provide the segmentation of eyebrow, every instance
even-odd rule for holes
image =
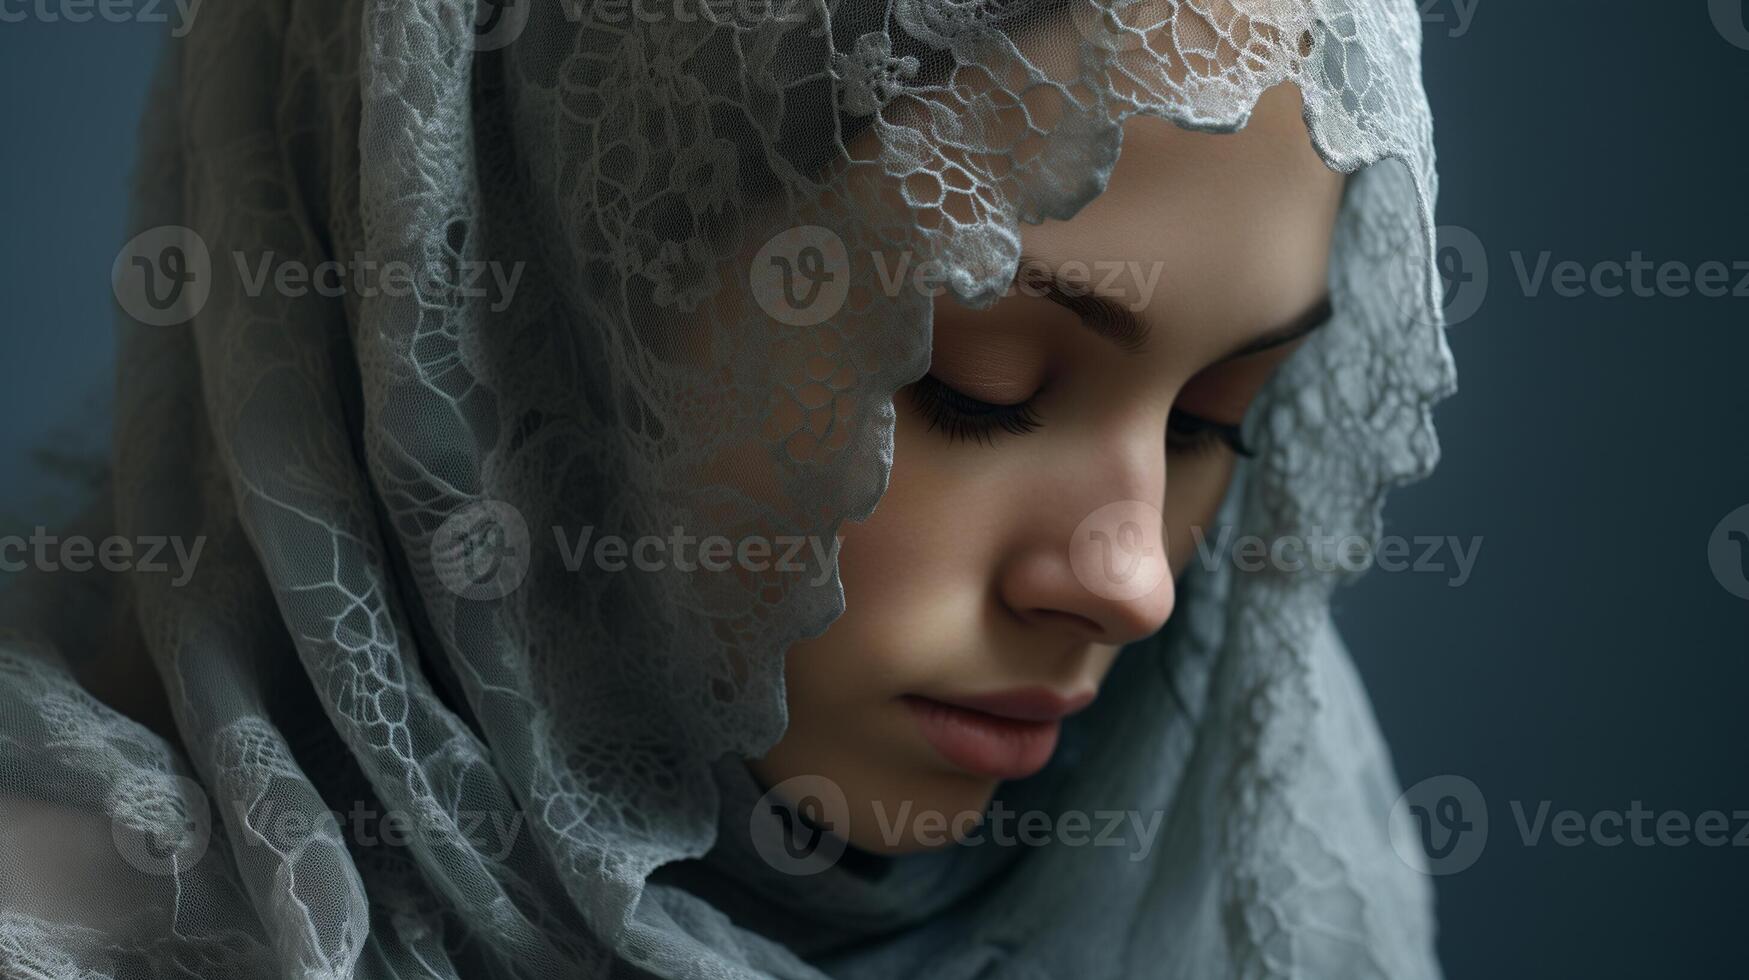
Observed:
[[[1067,282],[1048,272],[1040,260],[1022,255],[1016,280],[1041,291],[1042,297],[1071,311],[1086,328],[1128,353],[1138,353],[1145,347],[1151,332],[1149,326],[1124,304],[1093,292],[1090,285]],[[1331,296],[1325,294],[1290,321],[1268,331],[1215,361],[1221,363],[1246,357],[1293,343],[1329,323],[1334,313]]]
[[[1126,306],[1109,297],[1097,294],[1091,285],[1066,281],[1049,271],[1045,264],[1038,259],[1021,255],[1016,282],[1041,290],[1042,297],[1073,312],[1081,323],[1093,332],[1128,353],[1137,353],[1143,349],[1150,334],[1150,328]]]
[[[1287,323],[1269,331],[1216,361],[1220,363],[1238,359],[1287,345],[1303,338],[1328,324],[1333,319],[1334,311],[1331,296],[1327,293]]]

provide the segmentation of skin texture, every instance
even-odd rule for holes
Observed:
[[[970,442],[933,429],[910,388],[897,395],[894,463],[887,492],[868,521],[844,526],[840,560],[847,610],[822,636],[796,644],[785,659],[790,725],[780,743],[750,768],[766,787],[800,775],[824,775],[843,788],[851,816],[844,834],[854,847],[883,854],[941,846],[903,828],[895,842],[874,815],[936,810],[958,825],[984,810],[1000,780],[952,765],[925,738],[902,695],[950,698],[1040,686],[1067,696],[1097,691],[1123,646],[1159,631],[1174,609],[1174,580],[1196,557],[1191,527],[1211,522],[1231,478],[1237,457],[1222,444],[1168,451],[1168,420],[1173,408],[1225,424],[1235,423],[1295,343],[1229,362],[1225,356],[1302,318],[1326,297],[1330,242],[1344,181],[1315,155],[1304,125],[1297,89],[1283,85],[1265,94],[1248,126],[1232,136],[1192,133],[1160,119],[1137,117],[1126,122],[1123,149],[1106,191],[1070,220],[1022,227],[1023,252],[1048,270],[1067,270],[1066,262],[1137,264],[1108,283],[1095,271],[1099,294],[1131,306],[1150,334],[1139,351],[1126,352],[1082,325],[1074,311],[1020,289],[985,310],[968,309],[946,294],[936,300],[931,375],[968,396],[994,404],[1032,400],[1039,428]],[[1085,517],[1120,500],[1150,502],[1165,518],[1143,525],[1143,550],[1169,559],[1158,586],[1136,597],[1090,587],[1074,568],[1070,546]]]

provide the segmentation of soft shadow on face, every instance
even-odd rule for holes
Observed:
[[[822,775],[842,786],[850,808],[849,841],[865,851],[899,853],[927,847],[894,815],[944,814],[951,820],[983,811],[999,783],[1040,769],[1055,745],[1056,719],[1093,698],[1122,646],[1155,633],[1173,611],[1174,581],[1196,555],[1191,529],[1213,520],[1238,458],[1224,437],[1305,330],[1323,318],[1331,237],[1343,183],[1312,150],[1297,89],[1285,85],[1265,93],[1246,129],[1231,135],[1196,134],[1147,116],[1125,122],[1123,151],[1106,191],[1071,220],[1021,228],[1026,282],[986,310],[970,310],[946,295],[936,299],[931,376],[896,397],[895,456],[888,489],[869,521],[844,526],[840,564],[847,609],[824,635],[795,645],[785,659],[790,724],[780,744],[750,767],[767,787],[797,775]],[[1125,554],[1167,556],[1154,586],[1143,591],[1092,581],[1071,544],[1153,511],[1159,516],[1126,524],[1143,535],[1116,541]],[[1235,351],[1279,341],[1265,350],[1235,358]]]

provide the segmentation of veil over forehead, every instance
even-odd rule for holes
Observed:
[[[1316,150],[1349,181],[1331,280],[1339,320],[1287,364],[1257,406],[1257,458],[1245,466],[1221,517],[1252,535],[1375,535],[1384,492],[1435,464],[1430,406],[1454,386],[1430,260],[1436,183],[1414,0],[673,0],[657,5],[581,0],[232,0],[167,51],[147,122],[131,236],[169,227],[208,281],[175,317],[144,315],[125,289],[113,488],[92,520],[118,534],[204,540],[203,558],[187,581],[148,571],[23,583],[7,608],[0,660],[0,796],[41,822],[115,841],[79,851],[83,877],[128,901],[59,915],[41,863],[0,865],[0,966],[34,976],[602,977],[619,968],[665,977],[1435,976],[1426,883],[1391,851],[1386,821],[1395,782],[1363,694],[1329,621],[1329,590],[1350,571],[1198,572],[1155,657],[1121,657],[1116,681],[1041,777],[1004,789],[1015,800],[1163,813],[1156,859],[1057,846],[938,854],[797,878],[758,858],[756,788],[738,759],[762,754],[784,730],[783,651],[828,627],[847,601],[830,557],[804,548],[790,567],[598,569],[577,552],[580,533],[824,539],[877,506],[892,466],[893,394],[928,368],[931,315],[925,292],[881,287],[895,257],[936,263],[963,302],[989,304],[1015,275],[1022,223],[1070,217],[1104,188],[1133,114],[1218,133],[1243,127],[1264,90],[1296,84]],[[175,732],[150,732],[92,696],[84,663],[135,649],[150,660],[169,697]],[[353,271],[335,292],[261,289],[257,269],[331,262]],[[381,843],[387,814],[408,828],[399,845]]]

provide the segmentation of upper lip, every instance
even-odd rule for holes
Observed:
[[[1015,720],[1033,722],[1056,722],[1085,708],[1095,699],[1097,691],[1089,691],[1068,695],[1043,687],[1029,687],[981,695],[930,696],[931,700],[996,716]]]

